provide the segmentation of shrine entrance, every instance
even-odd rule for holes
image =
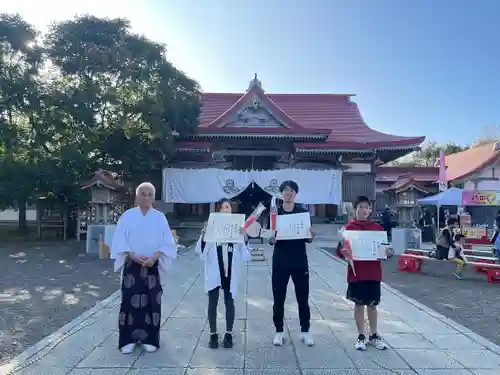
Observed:
[[[268,208],[270,204],[271,200],[271,195],[266,192],[255,183],[251,183],[245,190],[232,199],[239,202],[239,213],[243,213],[248,216],[258,205],[260,202]]]

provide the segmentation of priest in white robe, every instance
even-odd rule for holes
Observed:
[[[220,289],[224,290],[223,291],[226,314],[226,331],[221,345],[225,348],[233,348],[233,338],[232,333],[235,317],[235,311],[234,298],[237,297],[239,281],[244,270],[244,264],[251,259],[246,243],[208,243],[204,241],[205,228],[203,228],[202,233],[196,245],[195,251],[199,254],[204,263],[204,281],[205,291],[208,295],[208,318],[210,330],[209,348],[215,349],[219,347],[219,336],[217,332],[217,308]],[[228,199],[224,199],[219,202],[219,212],[231,213],[231,204]],[[241,227],[241,233],[246,232]]]
[[[161,316],[161,302],[166,271],[169,265],[177,256],[177,245],[164,214],[152,207],[155,195],[155,187],[149,183],[141,183],[136,190],[136,200],[138,207],[132,208],[124,212],[120,218],[113,238],[111,250],[111,258],[115,260],[115,272],[122,272],[121,285],[121,291],[122,297],[119,318],[119,341],[118,345],[123,354],[131,354],[139,342],[146,352],[155,352],[160,345],[159,339]]]

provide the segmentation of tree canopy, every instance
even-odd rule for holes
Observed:
[[[445,155],[447,155],[466,150],[466,149],[470,147],[459,145],[453,142],[451,142],[444,144],[440,144],[436,142],[432,141],[423,145],[421,149],[391,163],[392,166],[407,166],[426,167],[430,167],[435,166],[439,158],[440,150],[444,150]]]
[[[391,166],[409,166],[424,167],[435,166],[436,162],[438,161],[440,150],[444,150],[445,155],[449,155],[455,153],[463,151],[470,148],[492,143],[500,140],[500,126],[488,126],[483,128],[479,136],[469,145],[460,145],[454,142],[450,142],[443,144],[433,141],[428,142],[423,145],[421,149],[395,161],[390,163]]]
[[[171,156],[173,133],[184,134],[196,132],[199,112],[199,84],[168,62],[165,46],[132,32],[129,21],[122,19],[108,19],[85,15],[52,24],[46,34],[42,35],[18,15],[0,14],[0,207],[16,206],[22,209],[29,202],[41,196],[54,196],[67,201],[77,201],[81,197],[79,184],[97,169],[102,168],[117,172],[125,179],[131,179],[160,165]]]

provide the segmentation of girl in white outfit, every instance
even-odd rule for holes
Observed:
[[[238,291],[238,283],[244,269],[244,264],[251,259],[246,243],[226,243],[222,244],[216,243],[206,243],[204,240],[205,228],[203,228],[195,250],[198,253],[205,264],[205,290],[208,294],[208,319],[211,333],[209,343],[210,348],[215,349],[219,347],[219,336],[217,332],[217,307],[219,296],[219,291],[222,287],[226,312],[226,332],[223,339],[222,346],[225,348],[233,348],[233,338],[232,333],[235,317],[234,299]],[[230,200],[224,199],[219,202],[219,212],[231,213],[232,211]],[[241,227],[241,234],[245,230]]]

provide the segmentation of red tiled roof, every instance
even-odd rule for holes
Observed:
[[[487,144],[467,149],[467,150],[449,155],[446,156],[447,176],[448,181],[467,178],[470,175],[497,161],[500,156],[500,142],[493,142]]]
[[[124,188],[123,182],[115,178],[115,174],[107,170],[99,169],[94,175],[90,181],[86,183],[82,184],[81,189],[89,188],[98,183],[100,183],[112,190],[116,190]]]
[[[254,134],[256,133],[261,134],[288,134],[292,135],[307,134],[314,134],[328,136],[331,131],[326,129],[309,129],[293,127],[294,128],[269,128],[247,127],[248,128],[240,127],[235,128],[229,127],[211,127],[202,128],[198,129],[200,134],[219,134],[223,133],[225,134],[230,133],[239,134],[243,133]]]
[[[277,118],[281,118],[288,128],[303,130],[303,127],[299,124],[277,105],[274,102],[269,96],[265,94],[260,86],[254,84],[251,89],[244,94],[240,94],[237,100],[229,107],[208,125],[208,127],[219,127],[224,125],[224,121],[228,120],[250,100],[248,99],[258,96],[260,100],[262,100],[265,107],[269,108]],[[202,102],[204,106],[204,100],[202,97]],[[203,113],[203,107],[202,109],[202,115]]]
[[[381,182],[395,182],[402,176],[410,173],[415,181],[424,182],[437,182],[439,175],[439,167],[387,167],[383,166],[378,168],[376,174],[376,181]]]
[[[184,141],[180,141],[175,144],[177,148],[194,148],[198,149],[205,148],[210,148],[212,145],[212,143],[208,142],[185,141]]]
[[[359,112],[357,104],[349,100],[352,95],[344,94],[263,94],[274,109],[290,119],[287,123],[291,128],[300,129],[305,129],[309,132],[314,129],[321,129],[331,131],[327,143],[302,143],[300,147],[315,148],[351,146],[362,143],[365,147],[402,146],[417,146],[424,141],[425,137],[401,137],[379,132],[368,127]],[[204,93],[201,99],[202,107],[200,118],[200,131],[204,132],[203,128],[220,125],[224,118],[235,110],[240,109],[238,105],[247,94],[229,93]]]
[[[412,187],[425,193],[430,193],[430,190],[424,186],[421,182],[416,181],[412,173],[409,173],[399,176],[398,180],[386,190],[392,190],[398,192],[405,191]]]

